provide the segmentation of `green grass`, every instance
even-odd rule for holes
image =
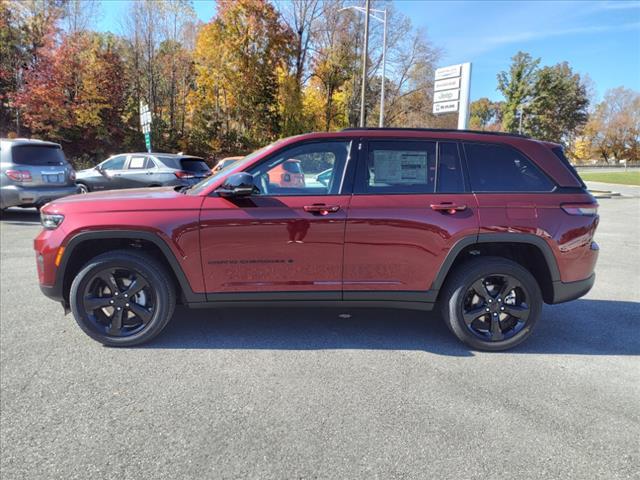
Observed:
[[[635,185],[640,186],[640,171],[619,172],[582,172],[580,175],[584,181],[590,181],[616,184]]]

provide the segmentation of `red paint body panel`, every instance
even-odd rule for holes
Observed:
[[[232,200],[219,197],[206,197],[201,214],[201,234],[204,280],[208,292],[323,291],[335,291],[338,300],[342,286],[343,247],[345,222],[350,196],[307,196],[255,197],[246,199]],[[303,207],[316,204],[340,207],[338,211],[324,215],[306,212]]]
[[[599,217],[569,215],[560,208],[563,203],[596,203],[572,173],[552,152],[553,145],[523,138],[462,132],[446,132],[387,130],[357,130],[335,133],[308,134],[282,140],[265,149],[249,163],[240,161],[197,193],[181,193],[169,188],[118,190],[63,198],[44,206],[45,213],[62,213],[66,218],[56,230],[43,230],[34,241],[40,284],[52,287],[58,278],[55,260],[58,249],[80,232],[108,230],[129,230],[153,233],[169,246],[193,293],[213,294],[239,292],[324,292],[324,298],[340,299],[343,291],[426,291],[432,289],[434,280],[452,247],[461,239],[488,233],[516,232],[532,234],[544,240],[553,252],[563,283],[582,280],[592,276],[598,252],[591,245]],[[562,191],[532,194],[407,194],[351,195],[349,190],[341,195],[259,196],[234,200],[217,196],[213,191],[231,174],[247,169],[281,149],[303,141],[323,139],[413,139],[481,142],[512,145],[526,155],[551,177]],[[435,211],[430,205],[450,202],[467,207],[458,211]],[[319,203],[338,208],[331,212],[311,212],[304,209]]]
[[[203,198],[194,196],[189,196],[176,192],[172,187],[107,191],[75,196],[65,197],[48,204],[45,210],[49,213],[64,213],[65,219],[61,226],[54,230],[43,230],[35,241],[35,249],[46,253],[46,261],[55,256],[52,250],[57,250],[57,246],[65,246],[74,235],[86,231],[109,230],[140,230],[156,234],[170,247],[184,272],[193,291],[204,293],[199,241],[199,213]],[[47,269],[42,284],[51,285],[55,279],[55,267]]]
[[[589,277],[593,272],[597,258],[597,251],[590,249],[599,220],[598,216],[581,216],[569,215],[562,210],[561,205],[567,203],[591,204],[596,202],[589,193],[566,194],[476,194],[479,207],[480,233],[499,233],[512,232],[533,234],[545,240],[553,252],[557,262],[562,282],[572,282]]]
[[[429,289],[447,254],[453,245],[464,236],[477,234],[479,225],[475,197],[471,194],[416,194],[412,195],[355,195],[351,203],[347,224],[345,245],[344,290],[376,290],[425,291]],[[444,202],[454,202],[466,206],[465,210],[452,214],[433,210],[430,205]]]

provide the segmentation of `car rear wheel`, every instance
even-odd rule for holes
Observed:
[[[474,259],[461,265],[449,278],[442,293],[442,313],[446,324],[458,339],[475,349],[491,351],[507,350],[523,342],[530,334],[540,315],[542,308],[542,296],[537,282],[530,272],[516,262],[498,257],[484,257]]]
[[[89,189],[87,185],[80,183],[77,184],[79,194],[84,194],[89,193]]]
[[[175,289],[170,277],[162,265],[149,256],[135,252],[121,250],[102,254],[89,261],[76,276],[70,289],[70,302],[72,311],[77,322],[85,333],[102,344],[110,346],[132,346],[147,342],[161,332],[172,317],[176,300]]]

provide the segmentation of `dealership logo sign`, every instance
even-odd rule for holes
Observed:
[[[458,129],[466,129],[468,121],[471,66],[470,62],[461,64],[443,67],[435,70],[433,105],[433,113],[438,114],[453,113],[458,112]]]

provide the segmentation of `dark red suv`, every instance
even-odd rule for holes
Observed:
[[[529,335],[541,313],[542,303],[561,303],[584,295],[593,286],[598,247],[593,238],[598,222],[596,203],[558,145],[507,134],[421,129],[352,129],[340,132],[308,134],[281,140],[256,152],[195,186],[102,192],[56,200],[42,208],[43,231],[34,242],[42,292],[71,309],[80,327],[91,337],[109,346],[127,346],[142,343],[157,335],[171,319],[176,302],[195,307],[296,304],[303,305],[385,306],[429,310],[438,305],[449,328],[460,340],[477,349],[500,350],[515,346]],[[292,159],[300,166],[305,182],[273,181]]]

